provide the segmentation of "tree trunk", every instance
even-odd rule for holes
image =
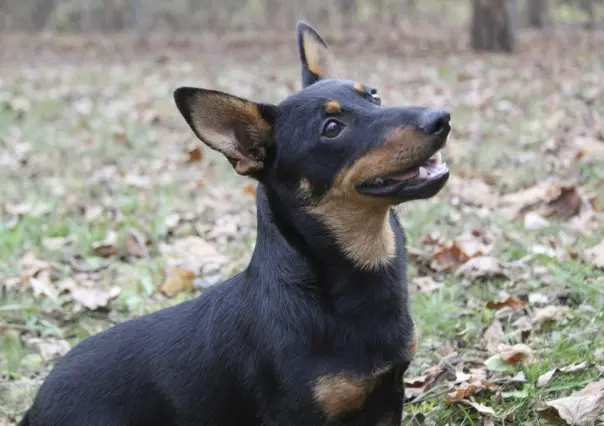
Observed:
[[[581,8],[585,11],[588,16],[588,20],[586,23],[586,28],[591,29],[594,27],[595,23],[595,10],[594,1],[592,0],[581,0],[580,3]]]
[[[342,24],[346,27],[350,27],[356,19],[357,7],[357,0],[339,0],[338,5],[338,11],[341,18]]]
[[[547,23],[549,19],[549,0],[527,0],[526,5],[526,21],[529,27],[534,28],[540,28],[544,27]]]
[[[481,51],[488,51],[511,52],[514,50],[515,38],[514,29],[512,24],[511,7],[509,0],[473,0],[473,12],[471,28],[471,45],[474,50]]]

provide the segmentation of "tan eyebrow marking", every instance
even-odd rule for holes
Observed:
[[[325,112],[332,114],[339,113],[341,112],[341,105],[336,101],[330,101],[325,104]]]
[[[353,85],[353,89],[357,91],[357,92],[364,93],[362,94],[366,93],[366,87],[362,83],[356,82]]]

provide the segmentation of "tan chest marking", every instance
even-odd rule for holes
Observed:
[[[368,395],[377,385],[381,376],[389,371],[390,367],[379,370],[365,377],[354,377],[341,374],[333,375],[320,375],[315,382],[313,391],[315,399],[326,415],[328,419],[332,419],[342,414],[360,409],[363,405]]]

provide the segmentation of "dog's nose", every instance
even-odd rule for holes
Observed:
[[[419,128],[426,136],[435,136],[446,135],[450,129],[450,114],[448,111],[441,109],[427,109],[422,115],[419,121]]]

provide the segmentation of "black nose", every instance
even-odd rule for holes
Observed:
[[[419,128],[426,136],[445,136],[450,129],[450,114],[446,110],[438,109],[427,109],[422,115],[419,121]]]

